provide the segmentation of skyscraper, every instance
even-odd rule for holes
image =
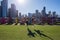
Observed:
[[[16,10],[16,17],[18,17],[18,10]]]
[[[40,22],[40,18],[41,14],[40,14],[39,10],[36,10],[35,14],[36,12],[36,23],[39,24]]]
[[[48,12],[48,17],[52,17],[51,11]]]
[[[3,0],[2,2],[1,0],[2,12],[2,17],[7,17],[7,13],[8,7],[8,0]]]
[[[46,17],[46,7],[43,7],[42,13],[41,11],[43,17]]]
[[[15,4],[11,4],[10,12],[9,12],[11,17],[14,18],[16,18],[18,15],[18,10],[16,10],[16,8]]]
[[[11,8],[9,8],[8,11],[8,17],[11,17]]]
[[[36,10],[36,18],[40,18],[41,14],[40,14],[39,10]]]
[[[32,13],[28,13],[28,17],[31,18],[32,17]]]
[[[0,5],[0,17],[2,17],[2,9]]]
[[[52,13],[53,17],[56,17],[56,11],[55,11],[53,12]]]
[[[19,19],[21,19],[21,11],[19,14]]]

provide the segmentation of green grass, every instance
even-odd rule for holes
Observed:
[[[44,31],[41,33],[43,33],[48,36],[55,40],[60,40],[60,26],[56,25],[53,26],[52,24],[52,26],[48,25],[36,25],[33,27],[32,25],[28,26],[28,27],[31,31],[36,33],[37,35],[34,36],[36,37],[30,37],[26,34],[28,34],[27,27],[27,26],[19,25],[0,25],[0,40],[51,40],[49,38],[42,36],[42,37],[37,34],[34,30],[34,29]]]

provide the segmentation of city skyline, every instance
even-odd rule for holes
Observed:
[[[13,0],[11,1],[11,0],[8,0],[8,8],[10,8],[11,5],[12,3],[16,5],[16,9],[18,9],[19,12],[21,12],[22,14],[28,14],[30,12],[34,13],[36,9],[38,9],[40,13],[43,7],[46,6],[46,9],[47,9],[47,13],[48,11],[52,11],[53,12],[53,11],[56,11],[58,15],[60,15],[59,13],[60,13],[59,9],[60,10],[59,6],[60,7],[59,3],[60,4],[60,0],[26,0],[26,3],[25,4],[21,4],[16,2],[16,0]],[[1,1],[1,0],[0,0]],[[1,3],[1,2],[0,2]],[[18,5],[17,5],[18,4]]]

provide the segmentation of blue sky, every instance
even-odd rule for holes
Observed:
[[[26,3],[22,5],[22,4],[17,3],[17,0],[8,0],[8,9],[10,7],[11,3],[14,3],[16,5],[16,9],[20,11],[18,12],[21,12],[23,14],[28,14],[28,12],[33,13],[34,13],[37,8],[41,13],[41,9],[42,10],[45,5],[48,13],[48,11],[53,11],[51,12],[55,11],[58,12],[56,13],[60,15],[60,0],[26,0]],[[0,1],[1,1],[2,0],[0,0]]]

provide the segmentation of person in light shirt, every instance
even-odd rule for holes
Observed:
[[[18,23],[18,18],[16,16],[15,22],[16,24],[15,25],[19,24]]]

